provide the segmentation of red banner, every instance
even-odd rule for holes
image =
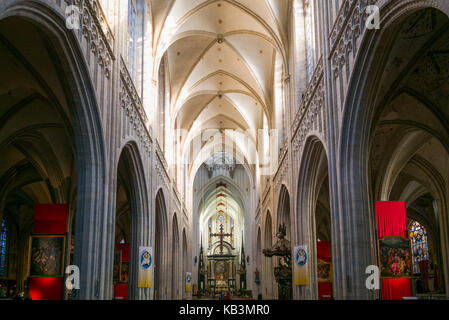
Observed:
[[[62,300],[63,277],[31,277],[29,284],[29,293],[31,296],[32,300]]]
[[[115,294],[114,296],[116,300],[128,300],[128,285],[126,284],[119,284],[115,285]]]
[[[122,261],[129,261],[129,255],[130,245],[127,243],[118,243],[120,244],[116,244],[116,250],[118,250],[122,252]]]
[[[114,295],[115,299],[120,300],[128,300],[128,284],[122,283],[120,284],[116,284],[115,287],[114,291],[115,291]],[[121,258],[122,262],[129,262],[130,251],[130,247],[129,243],[120,243],[116,244],[116,250],[121,251]]]
[[[67,232],[68,204],[34,204],[33,235],[65,235]],[[33,300],[62,300],[63,279],[62,277],[30,277],[29,292]]]
[[[318,242],[317,243],[317,259],[323,260],[325,262],[331,262],[330,255],[330,243],[327,241],[320,241]],[[318,282],[318,292],[319,300],[331,300],[332,298],[332,282]]]
[[[319,282],[318,284],[318,288],[319,300],[332,300],[332,283],[325,283]]]
[[[376,201],[376,215],[378,234],[378,238],[381,239],[387,236],[396,236],[408,238],[406,219],[406,203],[402,201]],[[382,300],[401,300],[405,297],[411,296],[411,286],[410,279],[381,279],[381,284]]]
[[[410,279],[381,279],[381,283],[382,299],[385,300],[403,300],[403,297],[411,297],[411,288]]]
[[[330,243],[327,241],[321,241],[317,242],[317,258],[322,260],[326,262],[330,262]]]
[[[34,204],[34,213],[33,234],[38,235],[65,235],[67,231],[68,204]]]

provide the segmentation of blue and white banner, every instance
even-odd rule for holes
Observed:
[[[185,287],[186,292],[190,292],[192,291],[192,287],[191,285],[192,281],[192,277],[191,272],[186,272],[186,289]]]
[[[300,246],[296,246],[294,249],[294,281],[296,286],[304,285],[308,285],[308,254],[307,247],[306,245],[302,245]]]
[[[138,269],[138,288],[152,288],[152,282],[153,260],[152,249],[153,248],[149,247],[139,246],[138,264],[139,268]]]

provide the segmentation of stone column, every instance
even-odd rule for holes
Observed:
[[[329,2],[322,2],[323,7],[321,20],[323,24],[323,41],[325,92],[329,162],[330,201],[331,209],[332,257],[334,277],[333,290],[336,299],[372,299],[376,297],[365,287],[366,276],[365,270],[368,265],[375,264],[375,240],[373,220],[373,199],[369,199],[369,191],[366,176],[367,169],[361,159],[349,153],[352,142],[342,140],[339,122],[336,94],[336,87],[341,80],[333,77],[330,55],[329,33],[332,27],[329,23]],[[357,140],[357,136],[350,138]],[[346,143],[340,145],[341,140]]]
[[[88,173],[81,177],[77,191],[78,193],[75,232],[75,241],[74,264],[78,266],[80,270],[80,289],[74,291],[74,298],[81,299],[103,299],[111,298],[110,292],[108,292],[108,274],[112,274],[112,268],[109,257],[107,247],[110,236],[114,231],[114,226],[108,223],[108,219],[114,213],[111,209],[111,205],[106,205],[106,201],[107,185],[102,178],[90,170],[85,166],[80,168]],[[102,172],[98,167],[97,173]]]

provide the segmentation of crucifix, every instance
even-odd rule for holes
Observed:
[[[231,233],[224,233],[224,228],[222,223],[220,226],[220,232],[218,233],[211,233],[210,236],[213,237],[219,237],[220,239],[220,255],[223,255],[223,245],[224,237],[231,237],[232,239],[233,234],[232,230]]]

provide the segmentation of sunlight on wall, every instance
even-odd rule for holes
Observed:
[[[278,139],[279,137],[278,144],[279,148],[281,148],[285,139],[285,112],[283,94],[284,94],[283,77],[284,74],[283,69],[283,64],[281,56],[278,54],[276,54],[275,68],[274,81],[274,100],[275,118],[276,128],[278,131]]]
[[[159,62],[160,60],[168,48],[175,34],[177,27],[176,21],[174,20],[173,16],[169,15],[166,20],[165,23],[158,46],[158,50],[157,59]]]
[[[108,24],[112,31],[115,24],[116,19],[115,1],[113,0],[99,0],[101,7],[106,18]]]

